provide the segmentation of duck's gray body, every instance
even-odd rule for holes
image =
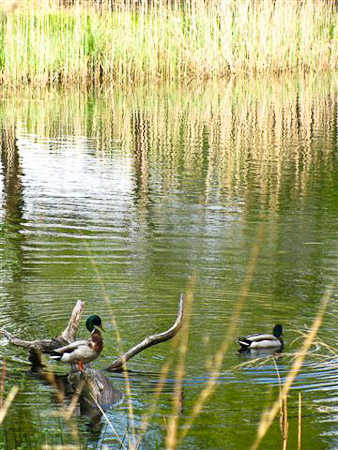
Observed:
[[[98,357],[101,352],[102,348],[96,349],[91,340],[78,340],[66,346],[56,349],[51,356],[52,359],[57,360],[63,363],[78,363],[81,361],[86,364],[94,360]]]
[[[90,338],[86,340],[78,340],[65,346],[59,348],[52,352],[51,353],[51,358],[58,361],[71,364],[78,363],[82,371],[82,363],[86,364],[96,359],[100,354],[103,348],[103,340],[99,328],[103,330],[100,316],[94,315],[90,315],[86,322],[86,327],[91,334]]]
[[[273,330],[273,334],[258,334],[248,335],[244,337],[240,337],[236,340],[241,347],[241,350],[258,349],[271,349],[275,348],[277,350],[283,348],[284,343],[282,337],[282,325],[276,325]]]

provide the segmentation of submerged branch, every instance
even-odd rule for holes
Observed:
[[[123,355],[116,360],[113,364],[106,368],[106,371],[113,372],[119,371],[123,370],[125,363],[134,356],[147,348],[168,340],[169,340],[175,336],[181,328],[183,324],[184,312],[184,301],[185,297],[183,293],[181,293],[179,303],[178,314],[175,323],[167,331],[146,337],[143,341],[129,350]]]

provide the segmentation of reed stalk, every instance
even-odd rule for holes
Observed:
[[[0,423],[1,425],[6,416],[9,409],[17,394],[19,390],[19,387],[17,386],[13,386],[10,390],[5,400],[1,406],[0,409]]]
[[[163,365],[155,391],[152,403],[148,409],[141,418],[141,425],[139,430],[138,441],[137,439],[136,449],[139,449],[143,438],[150,424],[151,419],[157,408],[159,399],[165,385],[167,376],[170,368],[172,364],[172,359]]]
[[[283,450],[287,450],[288,434],[288,423],[287,416],[288,418],[287,409],[287,395],[281,395],[282,387],[282,382],[276,361],[274,357],[273,356],[273,361],[276,371],[278,377],[279,385],[279,390],[280,396],[279,394],[280,410],[280,426],[282,434],[283,444]]]
[[[0,0],[0,83],[14,87],[30,84],[40,86],[55,85],[88,86],[114,83],[114,85],[143,84],[150,81],[170,83],[174,82],[189,83],[193,80],[216,80],[234,74],[238,75],[296,73],[333,71],[337,69],[337,9],[334,2],[310,0],[299,1],[217,0],[162,1],[154,0],[143,0],[139,2],[82,0],[71,2],[52,0],[16,0]]]
[[[188,349],[189,334],[193,297],[196,282],[196,278],[194,276],[192,279],[186,295],[185,317],[186,317],[183,327],[181,331],[180,342],[178,350],[179,356],[175,374],[175,380],[172,407],[172,413],[168,422],[165,448],[168,450],[175,450],[178,445],[179,417],[182,407],[183,384],[185,373],[185,366]]]
[[[113,309],[107,292],[99,270],[97,261],[93,257],[91,253],[88,245],[84,242],[87,251],[90,256],[91,264],[96,276],[99,285],[100,285],[103,297],[108,311],[109,311],[115,333],[119,351],[122,356],[124,353],[122,347],[122,341],[117,319],[116,315]],[[136,447],[135,422],[134,417],[134,413],[132,401],[132,394],[130,381],[126,362],[124,362],[123,369],[122,373],[125,381],[128,403],[128,414],[131,425],[132,435],[132,440],[130,443],[129,448],[132,450]]]
[[[241,290],[239,299],[233,313],[231,322],[223,341],[214,356],[211,365],[211,369],[207,380],[196,401],[180,435],[178,443],[181,443],[188,433],[193,423],[201,412],[203,407],[207,401],[214,392],[216,388],[217,381],[219,377],[223,361],[226,354],[235,335],[240,317],[241,312],[247,299],[250,287],[252,283],[254,275],[256,269],[257,261],[261,248],[265,230],[264,225],[260,225],[258,229],[257,239],[251,250],[250,256],[243,284]]]
[[[6,372],[6,363],[4,359],[2,366],[2,371],[0,389],[0,425],[1,425],[5,418],[11,405],[13,402],[19,390],[19,386],[12,386],[12,387],[4,401],[3,398],[5,388]]]
[[[302,423],[302,394],[303,393],[299,392],[299,396],[298,415],[298,444],[297,449],[300,450],[301,450],[301,441]]]

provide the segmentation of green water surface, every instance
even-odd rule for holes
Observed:
[[[220,85],[194,86],[183,89],[138,88],[125,92],[110,88],[99,92],[57,91],[1,93],[0,116],[2,139],[0,172],[1,190],[1,222],[0,327],[24,339],[54,337],[62,331],[78,298],[86,302],[84,315],[100,314],[106,327],[104,353],[91,365],[99,370],[108,366],[116,357],[148,335],[168,329],[175,320],[180,293],[194,289],[179,420],[180,437],[210,374],[212,356],[218,351],[234,321],[239,300],[244,298],[238,322],[221,366],[214,393],[210,396],[179,447],[183,449],[249,449],[254,443],[262,411],[276,400],[279,390],[278,371],[282,381],[291,367],[293,355],[299,348],[318,311],[322,297],[331,289],[331,299],[318,335],[288,397],[289,449],[297,449],[299,396],[301,392],[302,449],[334,449],[338,447],[337,269],[338,217],[337,90],[336,79],[239,80]],[[180,338],[145,350],[130,361],[132,419],[125,380],[121,375],[107,375],[126,398],[121,405],[106,409],[107,416],[118,436],[104,417],[95,425],[77,411],[73,420],[74,434],[69,423],[55,413],[59,410],[51,386],[29,373],[28,351],[11,346],[5,337],[0,337],[0,369],[3,399],[14,384],[21,388],[0,429],[0,448],[11,450],[70,444],[91,448],[114,448],[131,448],[127,438],[139,437],[142,418],[154,402],[161,370],[167,362],[172,361],[153,415],[139,447],[146,449],[165,448],[166,433],[171,416]],[[276,323],[283,324],[286,342],[285,350],[279,358],[257,361],[237,353],[236,335],[257,332],[270,332]],[[283,448],[278,417],[258,448],[270,450]],[[52,363],[52,370],[65,375],[70,367]],[[122,342],[119,347],[113,318],[115,317]],[[82,319],[78,336],[88,335]],[[256,264],[252,264],[252,250],[258,251]],[[249,289],[246,297],[240,297],[244,285]]]

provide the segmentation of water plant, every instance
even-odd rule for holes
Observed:
[[[139,2],[102,0],[78,0],[71,2],[52,0],[25,0],[10,2],[2,0],[0,4],[1,17],[0,50],[0,82],[9,86],[20,86],[28,83],[40,86],[57,84],[84,86],[112,83],[121,85],[145,83],[151,81],[189,83],[193,80],[217,79],[233,75],[296,73],[329,71],[337,69],[337,11],[334,2],[309,0],[289,2],[283,0],[269,1],[245,0],[206,0],[174,1],[143,0]]]

